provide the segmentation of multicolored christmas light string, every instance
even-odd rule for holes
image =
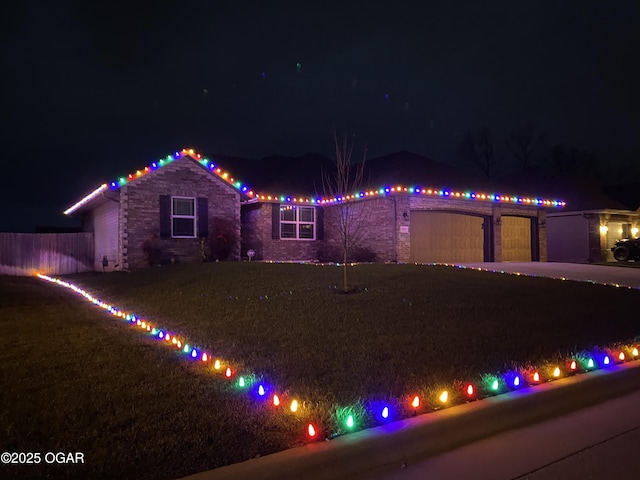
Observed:
[[[578,373],[584,373],[616,364],[639,359],[638,343],[616,347],[607,347],[590,352],[581,352],[560,364],[554,363],[542,369],[529,368],[517,369],[500,374],[486,374],[481,376],[479,382],[456,382],[452,389],[441,389],[425,395],[411,394],[402,399],[379,401],[374,400],[346,407],[335,407],[334,422],[339,428],[334,432],[328,427],[312,422],[306,424],[305,433],[310,441],[334,436],[359,429],[358,419],[367,416],[379,424],[446,407],[536,385]],[[221,373],[224,378],[235,383],[239,388],[249,390],[254,397],[269,402],[275,408],[285,408],[295,414],[307,403],[292,395],[287,395],[267,382],[255,381],[255,375],[240,373],[233,366],[192,344],[188,343],[186,339],[133,314],[122,310],[95,297],[81,288],[69,282],[38,273],[39,278],[71,290],[111,314],[146,332],[165,344],[184,354],[190,359],[213,364],[213,370]]]
[[[250,201],[272,202],[276,203],[329,205],[344,202],[401,193],[417,195],[435,196],[452,199],[531,205],[550,207],[564,207],[566,202],[559,200],[553,200],[523,196],[495,194],[445,189],[398,185],[381,187],[377,189],[370,189],[329,198],[283,195],[259,194],[253,191],[249,186],[238,180],[205,157],[191,149],[185,148],[132,173],[101,185],[62,213],[69,215],[108,189],[115,190],[162,167],[167,165],[184,156],[189,156],[195,159],[206,168],[239,191]]]

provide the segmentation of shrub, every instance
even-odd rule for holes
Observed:
[[[154,234],[148,240],[144,241],[142,245],[142,249],[145,255],[147,262],[148,266],[154,266],[159,265],[161,261],[161,257],[162,253],[160,248],[157,243],[158,236]]]
[[[222,261],[230,259],[236,250],[238,241],[235,224],[227,219],[219,218],[214,221],[213,233],[213,237],[211,241],[211,255],[213,260],[218,260]]]

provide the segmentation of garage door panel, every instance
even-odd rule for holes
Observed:
[[[531,245],[531,219],[526,217],[501,216],[502,240],[502,253],[503,261],[525,261],[527,262],[532,260],[531,255],[532,250]]]
[[[477,262],[484,262],[484,246],[483,217],[443,212],[429,212],[413,211],[411,215],[410,244],[410,259],[415,262],[434,263]]]

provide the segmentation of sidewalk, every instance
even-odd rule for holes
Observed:
[[[532,388],[527,388],[344,436],[329,442],[316,443],[190,476],[184,480],[251,479],[261,480],[274,479],[348,479],[425,478],[425,472],[410,466],[466,445],[516,429],[529,426],[635,392],[640,390],[640,360],[551,382]],[[422,464],[429,471],[428,478],[437,478],[431,476],[431,464]],[[401,476],[419,471],[419,477]],[[457,478],[450,475],[439,478]],[[395,472],[395,476],[386,476]],[[399,468],[406,464],[407,468]]]
[[[638,451],[640,440],[640,391],[566,415],[542,422],[532,426],[500,434],[426,460],[400,467],[373,477],[377,480],[448,480],[452,479],[501,480],[523,479],[532,480],[597,480],[618,478],[637,477],[640,470],[640,458]]]

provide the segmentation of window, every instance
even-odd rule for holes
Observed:
[[[172,223],[172,237],[185,238],[192,238],[196,236],[195,199],[186,197],[172,197],[171,221]]]
[[[289,205],[280,205],[280,239],[298,239],[315,240],[315,231],[316,219],[314,207],[305,207]]]

